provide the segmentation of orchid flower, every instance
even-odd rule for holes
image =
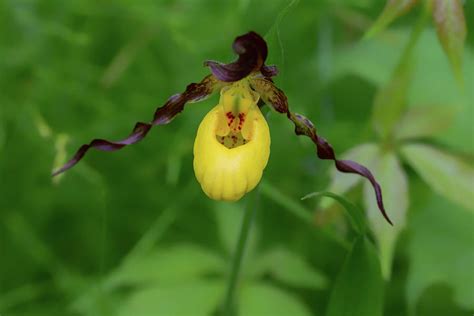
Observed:
[[[276,66],[265,65],[268,52],[266,41],[255,32],[250,32],[235,38],[232,48],[239,57],[236,61],[226,64],[214,61],[206,61],[204,65],[210,68],[211,74],[205,77],[201,82],[189,84],[184,92],[170,97],[164,105],[156,110],[153,120],[148,123],[138,122],[129,137],[119,141],[110,141],[102,139],[95,139],[79,148],[71,160],[54,172],[53,176],[60,174],[77,164],[91,148],[103,151],[114,151],[138,142],[144,138],[153,126],[169,124],[184,108],[185,104],[201,101],[215,92],[220,91],[220,102],[204,117],[198,129],[194,145],[194,171],[197,179],[206,195],[212,199],[219,200],[236,201],[255,188],[260,181],[270,155],[270,134],[268,125],[260,110],[261,106],[267,105],[279,113],[285,114],[295,125],[295,134],[308,136],[316,146],[319,159],[333,160],[337,169],[344,173],[355,173],[369,180],[375,192],[376,201],[383,216],[391,224],[390,220],[384,209],[381,188],[370,171],[365,167],[353,161],[336,159],[332,146],[323,138],[318,135],[312,122],[302,115],[289,111],[287,97],[270,79],[278,74]]]

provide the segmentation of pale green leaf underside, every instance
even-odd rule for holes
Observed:
[[[410,144],[402,147],[401,151],[405,159],[431,188],[439,194],[469,209],[474,211],[474,204],[473,200],[474,194],[474,171],[473,167],[455,156],[439,150],[434,147],[422,144]]]

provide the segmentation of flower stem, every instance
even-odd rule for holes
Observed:
[[[229,316],[235,315],[235,309],[234,298],[239,276],[241,265],[243,258],[252,222],[254,217],[255,211],[255,203],[247,203],[251,205],[249,205],[246,207],[242,222],[238,241],[232,263],[230,276],[225,300],[224,305],[224,315]]]
[[[427,4],[422,7],[419,15],[411,32],[410,37],[407,43],[399,60],[398,68],[401,68],[411,57],[413,53],[415,47],[422,33],[425,28],[430,16],[430,11],[429,4]]]

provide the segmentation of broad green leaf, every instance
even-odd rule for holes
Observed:
[[[339,202],[344,208],[349,216],[350,220],[352,224],[353,228],[358,234],[362,235],[366,234],[367,226],[363,211],[358,207],[354,204],[348,201],[344,198],[340,196],[330,192],[315,192],[309,194],[301,199],[305,199],[313,197],[319,197],[324,196],[329,197]]]
[[[455,75],[459,82],[463,83],[462,72],[462,59],[464,51],[464,46],[467,33],[463,7],[461,0],[433,0],[433,19],[436,26],[439,40],[449,60],[454,71]]]
[[[370,29],[366,32],[365,37],[368,38],[373,36],[378,33],[384,29],[394,20],[398,17],[410,11],[413,7],[416,4],[417,0],[388,0],[382,12],[377,19]]]
[[[383,307],[383,295],[384,283],[381,274],[380,266],[375,249],[365,236],[359,236],[355,241],[351,250],[348,255],[338,276],[330,297],[326,315],[329,316],[381,316]]]
[[[381,87],[377,93],[374,100],[373,115],[372,119],[375,130],[381,138],[385,139],[390,136],[395,132],[394,129],[405,110],[407,105],[407,96],[411,81],[411,63],[407,60],[398,66],[394,72],[388,83]]]
[[[474,197],[474,171],[473,167],[455,156],[442,151],[428,145],[420,144],[410,144],[402,147],[401,152],[405,159],[431,188],[439,194],[448,198],[471,210],[474,210],[473,195]]]
[[[379,151],[378,145],[371,143],[358,145],[341,155],[341,159],[348,160],[352,160],[362,164],[369,168],[377,158]],[[359,175],[340,173],[335,167],[331,167],[331,182],[327,191],[341,195],[345,193],[363,180]],[[335,201],[332,199],[323,199],[320,203],[321,208],[325,209],[332,205]]]
[[[187,281],[182,283],[164,286],[149,287],[133,292],[129,298],[127,298],[119,308],[119,315],[128,316],[132,315],[139,316],[169,316],[173,315],[180,316],[209,316],[216,310],[219,303],[222,298],[222,294],[224,290],[224,284],[220,282],[202,281]]]
[[[312,315],[308,308],[294,296],[275,287],[262,283],[256,283],[244,286],[240,294],[239,305],[239,316],[246,316],[308,316]]]
[[[453,106],[431,106],[427,107],[415,107],[408,110],[396,127],[395,132],[395,138],[398,140],[403,140],[426,137],[433,136],[445,130],[451,126],[459,109]]]
[[[384,203],[388,215],[393,222],[393,226],[389,225],[381,215],[376,203],[373,199],[373,191],[372,186],[364,185],[364,200],[371,229],[373,232],[378,247],[382,270],[383,277],[390,280],[392,262],[397,239],[400,231],[404,229],[406,222],[406,215],[409,203],[407,176],[402,168],[399,160],[394,152],[387,152],[381,158],[372,171],[379,182],[382,188]]]
[[[474,310],[474,273],[472,273],[474,265],[474,214],[462,209],[440,197],[432,197],[428,204],[414,212],[409,225],[410,239],[408,250],[410,263],[407,281],[407,300],[412,310],[414,311],[418,300],[429,286],[436,284],[446,284],[451,287],[453,300],[457,304],[467,309]]]
[[[252,264],[253,274],[257,276],[268,274],[273,277],[273,278],[293,287],[300,287],[317,289],[321,289],[325,287],[327,283],[325,276],[308,262],[297,254],[283,248],[275,248],[265,253]]]
[[[224,260],[219,257],[214,253],[204,248],[190,244],[177,244],[170,248],[166,249],[158,249],[151,253],[137,257],[123,265],[116,271],[112,275],[108,281],[107,286],[112,287],[123,285],[152,284],[157,283],[164,284],[175,283],[179,281],[187,281],[197,279],[208,273],[224,273],[226,268]]]

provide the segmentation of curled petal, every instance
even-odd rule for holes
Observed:
[[[266,42],[261,36],[252,31],[238,37],[234,40],[233,47],[234,52],[239,55],[238,59],[231,63],[226,64],[215,61],[206,61],[204,64],[210,68],[215,77],[224,82],[234,82],[242,79],[246,77],[251,73],[255,71],[262,71],[263,76],[270,77],[276,75],[276,67],[266,66],[264,64],[268,54],[268,50]]]
[[[64,165],[52,173],[53,177],[69,169],[78,163],[82,159],[89,149],[94,148],[101,151],[115,151],[127,146],[138,142],[144,138],[152,127],[156,125],[164,125],[170,123],[176,115],[180,113],[184,108],[185,104],[189,102],[196,102],[200,101],[212,93],[216,90],[221,88],[225,83],[218,81],[213,75],[208,75],[201,82],[189,84],[183,93],[172,96],[168,100],[163,106],[158,108],[155,113],[152,121],[148,123],[138,122],[129,136],[123,140],[117,141],[110,141],[103,139],[94,139],[89,144],[85,144],[80,147],[72,158]]]
[[[323,138],[317,134],[314,125],[309,119],[302,115],[296,113],[292,113],[289,109],[287,99],[283,91],[276,87],[270,80],[259,78],[255,78],[250,81],[251,87],[258,93],[265,102],[277,111],[281,113],[286,113],[287,117],[295,124],[295,133],[298,135],[304,135],[310,138],[317,147],[317,154],[320,159],[334,161],[337,169],[341,172],[358,174],[363,177],[369,180],[374,189],[378,206],[382,214],[387,221],[392,224],[384,208],[381,188],[370,171],[365,167],[353,161],[347,160],[338,160],[331,145]]]
[[[378,207],[384,217],[389,223],[393,225],[384,208],[381,188],[371,172],[365,167],[351,160],[338,160],[335,155],[333,148],[324,138],[317,135],[316,130],[312,122],[307,118],[299,114],[295,114],[288,111],[287,116],[295,125],[295,133],[298,135],[304,135],[310,138],[317,147],[317,154],[320,159],[329,160],[333,160],[337,169],[341,172],[358,174],[363,177],[369,180],[373,187],[375,192]]]

